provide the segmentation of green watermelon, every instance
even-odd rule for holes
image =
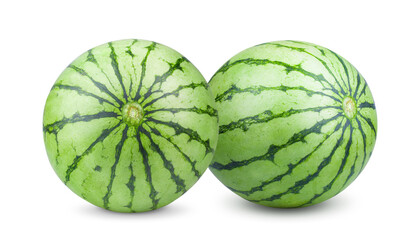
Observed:
[[[158,43],[141,40],[121,40],[98,46],[84,53],[70,64],[61,74],[49,93],[44,110],[43,127],[44,139],[49,160],[58,177],[75,193],[94,205],[114,211],[123,212],[141,212],[159,208],[172,202],[186,192],[199,178],[207,168],[213,156],[218,134],[217,112],[214,107],[214,99],[203,76],[186,58],[172,49]]]
[[[235,193],[252,202],[266,206],[287,208],[307,206],[319,203],[333,197],[347,187],[362,171],[369,159],[375,144],[377,125],[376,109],[370,89],[362,76],[349,62],[329,49],[309,43],[293,41],[280,41],[262,44],[245,50],[233,57],[216,72],[209,83],[214,95],[219,115],[219,136],[217,150],[209,168],[223,184]]]

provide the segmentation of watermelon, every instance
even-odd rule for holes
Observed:
[[[336,195],[348,186],[364,168],[369,159],[375,144],[377,125],[375,104],[369,88],[361,74],[346,60],[329,49],[310,43],[294,41],[277,41],[263,44],[246,49],[233,57],[218,70],[209,82],[214,96],[219,115],[219,136],[217,150],[209,169],[228,188],[243,198],[255,203],[267,206],[287,208],[308,206],[322,202]]]
[[[53,168],[60,179],[75,193],[94,205],[117,212],[141,212],[159,208],[170,203],[182,195],[197,181],[207,168],[214,154],[218,133],[217,112],[214,107],[214,99],[205,80],[198,70],[183,56],[169,47],[153,42],[135,39],[110,42],[87,51],[72,62],[61,74],[51,89],[45,105],[43,121],[43,134],[48,157]]]

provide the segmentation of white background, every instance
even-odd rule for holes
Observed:
[[[1,150],[0,161],[0,239],[184,239],[418,239],[418,208],[417,195],[418,171],[417,142],[418,36],[418,19],[416,1],[397,0],[393,1],[352,0],[348,1],[227,1],[180,1],[55,1],[1,1],[0,6],[0,102],[1,106],[0,131]],[[191,60],[207,79],[227,60],[241,50],[263,42],[288,39],[312,42],[332,49],[347,59],[358,68],[368,82],[374,96],[378,113],[378,138],[374,152],[368,165],[356,181],[343,192],[329,201],[311,207],[299,209],[276,209],[259,206],[245,201],[228,190],[208,171],[194,187],[182,197],[166,207],[152,212],[133,214],[114,213],[93,206],[74,194],[62,184],[50,166],[44,149],[42,133],[42,118],[44,103],[51,87],[62,70],[81,53],[99,44],[124,38],[137,38],[157,41],[175,49]]]

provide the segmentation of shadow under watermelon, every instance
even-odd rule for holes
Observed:
[[[237,196],[229,196],[225,197],[224,201],[230,209],[236,210],[242,213],[243,212],[267,215],[287,215],[285,216],[294,215],[292,216],[320,215],[339,212],[347,209],[351,203],[346,196],[336,196],[326,201],[310,206],[298,208],[277,208],[269,207],[253,203]]]

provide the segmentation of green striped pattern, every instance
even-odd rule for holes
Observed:
[[[219,112],[219,138],[216,152],[210,168],[216,177],[233,192],[250,201],[271,207],[297,207],[313,205],[333,197],[349,185],[361,172],[370,158],[376,140],[377,122],[375,106],[370,90],[362,76],[349,62],[330,50],[313,44],[293,41],[280,41],[263,44],[247,49],[233,57],[216,72],[209,84],[215,96],[216,105]]]
[[[108,43],[92,49],[81,55],[66,68],[55,83],[48,97],[44,112],[43,128],[45,144],[50,162],[59,177],[72,191],[93,204],[110,210],[122,212],[138,212],[151,210],[167,205],[185,193],[199,178],[208,166],[213,156],[217,141],[218,132],[217,113],[212,95],[204,78],[194,66],[179,53],[163,45],[143,40],[123,40]],[[143,117],[138,126],[133,122],[128,123],[122,118],[123,108],[128,103],[142,106]]]

